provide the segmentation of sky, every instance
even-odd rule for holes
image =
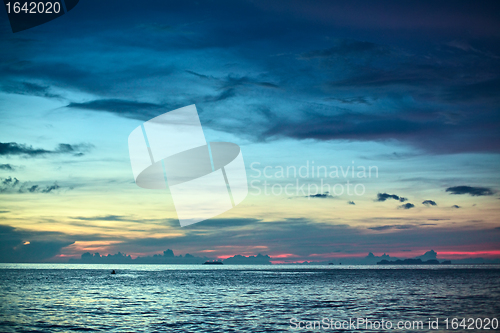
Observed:
[[[12,33],[5,11],[0,17],[0,262],[63,262],[87,252],[126,253],[133,257],[152,255],[171,248],[177,253],[224,259],[234,255],[268,254],[275,262],[320,261],[385,253],[398,257],[416,257],[433,248],[440,258],[500,258],[500,93],[500,4],[495,1],[379,1],[160,1],[85,1],[63,16],[28,30]],[[207,141],[226,141],[240,145],[250,189],[243,203],[217,217],[181,229],[169,190],[148,190],[136,186],[131,168],[127,140],[131,131],[153,117],[195,103]]]

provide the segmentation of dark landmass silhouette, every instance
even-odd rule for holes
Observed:
[[[267,255],[258,254],[257,256],[250,256],[246,257],[241,255],[236,255],[232,257],[228,258],[224,260],[224,264],[242,264],[249,265],[247,264],[264,265],[271,265],[271,259],[272,258]]]
[[[451,261],[446,261],[440,262],[437,260],[432,259],[432,260],[423,261],[420,259],[406,259],[402,260],[398,260],[394,261],[383,260],[379,262],[377,262],[377,265],[434,265],[447,264],[451,264]]]
[[[384,260],[377,262],[377,265],[440,265],[452,264],[452,260],[445,260],[441,262],[437,260],[437,254],[434,250],[430,250],[425,253],[421,256],[417,256],[416,258],[410,259],[398,260],[400,259],[394,261]],[[496,263],[500,262],[500,260],[486,260],[482,258],[470,258],[466,259],[453,260],[453,264],[464,264],[477,263],[475,264],[484,263]],[[476,262],[470,262],[474,260]]]
[[[327,261],[310,262],[308,261],[300,262],[280,263],[287,265],[339,265],[342,263],[344,265],[425,265],[448,264],[500,264],[500,259],[471,258],[447,260],[442,258],[440,262],[437,258],[437,254],[433,249],[421,255],[413,258],[402,258],[392,257],[385,253],[379,257],[370,252],[366,257],[356,257],[332,258]],[[90,264],[193,264],[197,265],[210,261],[218,260],[217,258],[199,257],[190,254],[180,255],[176,256],[172,249],[168,249],[161,254],[156,254],[152,256],[138,257],[134,259],[129,255],[119,252],[116,254],[101,255],[98,253],[92,254],[88,252],[81,255],[81,259],[69,259],[69,263]],[[273,258],[268,255],[259,254],[255,256],[250,256],[236,255],[222,260],[223,264],[228,265],[272,265]]]
[[[88,252],[81,255],[81,259],[70,259],[69,263],[79,263],[102,264],[200,264],[213,258],[201,257],[196,257],[190,254],[175,256],[174,252],[170,249],[169,249],[160,254],[156,254],[152,256],[142,257],[138,257],[134,259],[129,255],[123,254],[120,252],[114,255],[110,254],[101,256],[99,253],[92,254]]]
[[[399,259],[394,261],[384,260],[377,262],[377,265],[432,265],[441,264],[437,259],[437,254],[434,250],[430,250],[425,253],[421,256],[417,256],[416,258],[410,259],[399,260]],[[446,263],[452,263],[448,261],[447,261]]]
[[[101,256],[99,253],[92,254],[88,252],[81,255],[80,259],[69,258],[69,263],[102,264],[203,264],[207,262],[214,261],[215,258],[199,257],[188,254],[176,256],[172,249],[168,249],[162,253],[164,254],[156,254],[152,256],[138,257],[134,259],[129,255],[123,254],[120,252],[114,255],[110,254]],[[256,264],[260,265],[265,264],[271,264],[271,258],[267,255],[258,254],[257,256],[247,256],[237,255],[223,260],[223,264]]]
[[[392,257],[384,253],[384,254],[380,256],[376,256],[371,252],[365,257],[360,257],[338,258],[333,258],[327,261],[314,262],[305,261],[297,264],[306,265],[338,265],[342,264],[347,265],[376,265],[377,262],[381,260],[386,260],[393,259],[395,260],[400,258]]]

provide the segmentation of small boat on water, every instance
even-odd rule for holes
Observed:
[[[207,261],[202,264],[204,265],[223,265],[223,262],[222,261],[214,260],[212,261]]]

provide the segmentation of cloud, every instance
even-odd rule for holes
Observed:
[[[9,176],[10,177],[4,178],[0,178],[0,192],[8,192],[16,188],[20,183],[20,182],[17,178]]]
[[[246,76],[239,76],[229,75],[219,78],[212,76],[201,74],[190,70],[186,70],[185,72],[196,76],[201,79],[212,80],[216,82],[216,83],[220,85],[220,89],[232,89],[236,88],[240,86],[249,85],[253,85],[266,88],[271,88],[275,89],[280,87],[278,85],[270,82],[260,80]]]
[[[326,98],[326,100],[331,101],[337,101],[344,104],[364,104],[368,105],[372,104],[366,99],[368,98],[360,96],[359,97],[339,98],[330,97]]]
[[[381,193],[379,193],[378,192],[376,201],[382,202],[387,200],[388,199],[392,199],[397,200],[401,202],[404,202],[408,200],[407,198],[401,197],[397,195],[393,194]]]
[[[450,187],[446,189],[446,192],[450,192],[450,194],[460,195],[464,194],[468,194],[472,196],[487,196],[492,195],[495,193],[492,189],[484,187],[459,186],[454,186],[456,187]]]
[[[14,167],[12,165],[8,164],[0,164],[0,170],[6,170],[13,171],[14,169]]]
[[[60,188],[60,186],[56,184],[53,185],[49,186],[48,186],[44,189],[40,191],[43,193],[49,193],[54,190],[56,190]]]
[[[197,227],[201,226],[203,228],[221,228],[238,227],[249,226],[254,225],[262,221],[261,219],[251,218],[214,218],[197,223]]]
[[[34,148],[25,144],[21,144],[13,142],[7,143],[0,143],[0,156],[6,156],[19,155],[27,157],[37,157],[44,156],[48,154],[70,154],[76,156],[81,156],[85,152],[87,152],[94,146],[90,144],[81,144],[73,145],[62,143],[57,146],[54,150],[49,150],[38,148]]]
[[[396,140],[421,149],[426,152],[439,154],[456,152],[479,151],[500,151],[500,144],[491,141],[491,137],[497,137],[487,127],[484,119],[477,119],[475,114],[463,115],[467,122],[462,121],[455,123],[450,121],[450,117],[441,112],[426,112],[418,110],[404,112],[397,110],[393,112],[363,113],[350,110],[343,110],[325,106],[318,106],[310,111],[304,112],[293,112],[298,116],[279,118],[258,130],[260,140],[287,138],[299,140],[312,139],[321,141],[340,140],[367,141],[387,141]],[[484,115],[491,123],[500,124],[499,116],[492,114]],[[468,140],[465,144],[457,145],[451,140]],[[352,82],[352,90],[360,83]],[[485,128],[483,133],[479,133],[481,128]]]
[[[321,253],[328,253],[335,252],[340,254],[376,251],[380,252],[393,250],[398,252],[402,239],[407,247],[431,248],[438,244],[443,247],[460,245],[465,246],[478,246],[487,242],[496,242],[496,238],[488,230],[453,227],[441,227],[431,223],[427,224],[403,223],[398,224],[379,222],[383,224],[370,227],[376,229],[369,229],[365,226],[357,227],[325,221],[315,221],[305,218],[262,221],[240,221],[241,225],[228,228],[232,222],[221,219],[220,226],[210,228],[210,220],[195,224],[183,229],[185,235],[177,237],[154,237],[131,239],[126,239],[109,247],[109,253],[123,252],[130,253],[158,251],[168,248],[180,253],[203,254],[205,250],[210,250],[210,256],[243,254],[245,255],[261,253],[271,255],[281,253],[291,253],[295,255],[294,260],[310,260],[309,254],[319,254],[316,258],[321,258]]]
[[[23,144],[19,144],[14,142],[6,143],[0,143],[0,155],[6,156],[11,155],[19,155],[38,156],[50,153],[52,152],[44,149],[36,149],[31,146],[28,146]]]
[[[57,190],[61,188],[55,181],[52,185],[41,186],[37,184],[33,184],[30,182],[22,182],[18,179],[10,176],[6,178],[0,178],[0,193],[50,193]]]
[[[267,255],[263,255],[259,253],[257,256],[248,256],[248,257],[240,255],[236,255],[232,257],[227,258],[223,260],[224,264],[251,264],[266,265],[271,264],[270,260],[272,259]]]
[[[381,225],[383,226],[370,227],[366,229],[368,229],[378,231],[382,231],[394,229],[398,230],[402,230],[411,229],[415,227],[414,225]]]
[[[17,186],[18,183],[19,185],[19,180],[17,178],[13,178],[9,176],[8,178],[5,178],[1,180],[2,185],[11,186]]]
[[[410,203],[405,203],[407,204],[404,204],[398,207],[399,208],[406,209],[410,209],[415,207],[414,204]]]
[[[127,217],[116,215],[104,215],[104,216],[84,217],[79,216],[77,217],[71,217],[72,219],[86,221],[130,221],[130,219],[125,218]]]
[[[1,88],[1,90],[7,93],[25,95],[39,96],[43,97],[52,98],[60,98],[61,96],[57,94],[50,92],[50,87],[48,86],[38,84],[29,82],[22,82],[12,81],[4,84]]]
[[[379,55],[385,55],[389,52],[387,48],[383,46],[373,43],[364,41],[348,40],[339,40],[336,46],[327,49],[310,51],[302,54],[300,59],[325,58],[337,56],[358,56],[362,54]]]
[[[437,205],[435,201],[431,200],[425,200],[421,203],[424,205],[429,206],[435,206]]]
[[[450,100],[471,101],[481,99],[496,101],[498,101],[498,95],[497,93],[500,89],[500,78],[494,78],[496,79],[487,80],[477,83],[462,85],[455,86],[448,89],[448,99]]]
[[[17,229],[10,226],[0,225],[0,262],[14,262],[18,263],[29,262],[42,262],[51,258],[60,253],[63,248],[74,243],[74,241],[69,239],[69,236],[56,232],[39,232]]]
[[[43,187],[39,185],[27,185],[27,183],[23,183],[17,192],[22,193],[50,193],[57,190],[61,188],[56,182],[52,185],[48,185],[44,187]]]
[[[67,89],[72,97],[81,93],[97,97],[94,101],[71,100],[67,107],[109,112],[122,117],[146,120],[169,110],[195,103],[199,106],[207,126],[257,141],[280,139],[344,140],[402,142],[432,154],[460,152],[500,151],[498,100],[499,69],[493,42],[472,46],[475,36],[493,36],[498,29],[498,20],[492,16],[497,9],[495,5],[482,5],[467,17],[474,17],[465,24],[471,33],[470,40],[463,41],[463,4],[451,12],[433,4],[407,4],[399,6],[389,18],[371,4],[354,5],[322,4],[301,4],[284,13],[283,3],[243,2],[221,2],[212,6],[187,1],[175,6],[160,2],[152,13],[149,8],[133,8],[111,0],[104,8],[112,8],[118,4],[123,8],[119,18],[108,18],[89,28],[85,22],[90,12],[83,8],[73,14],[74,32],[83,32],[92,37],[81,41],[76,48],[63,47],[73,38],[65,33],[56,42],[49,31],[38,32],[36,38],[8,37],[1,41],[2,50],[6,50],[0,70],[3,79],[0,84],[4,91],[56,98],[56,92]],[[426,20],[416,21],[409,13],[414,12],[429,13]],[[327,36],[350,36],[350,39],[316,38],[319,29]],[[264,122],[258,110],[264,109],[275,117]],[[411,42],[394,32],[401,28],[412,36]],[[57,32],[64,29],[64,21],[50,23]],[[211,20],[205,20],[206,10],[213,10]],[[279,11],[280,25],[276,28],[275,11]],[[137,50],[141,50],[141,58],[137,59]],[[435,17],[447,17],[443,22]]]
[[[323,199],[330,198],[334,198],[333,196],[328,193],[330,192],[326,192],[324,193],[320,193],[307,196],[305,197],[308,198],[319,198]]]
[[[68,243],[78,241],[100,241],[104,249],[101,253],[141,253],[162,251],[166,248],[171,248],[177,253],[191,253],[201,257],[210,252],[210,256],[243,254],[247,255],[261,253],[270,255],[284,253],[292,253],[294,260],[311,260],[310,254],[316,254],[315,260],[321,259],[323,253],[336,253],[340,254],[359,253],[372,251],[381,252],[398,251],[404,238],[406,246],[414,248],[431,248],[438,244],[443,247],[459,244],[465,246],[476,246],[487,243],[495,243],[498,236],[491,233],[491,229],[450,228],[427,224],[399,224],[387,223],[371,227],[356,227],[324,221],[315,221],[305,218],[263,221],[254,219],[214,219],[215,226],[210,226],[210,220],[195,224],[183,229],[182,235],[174,236],[135,238],[116,236],[104,236],[99,233],[88,235],[66,235],[59,233],[38,233],[24,231],[22,237],[14,237],[10,234],[5,236],[6,239],[17,239],[16,243],[6,247],[10,249],[26,241],[35,242],[47,242],[54,241]],[[165,225],[162,234],[171,229],[171,225]],[[28,256],[22,260],[28,261],[36,261]],[[74,249],[62,253],[76,254]],[[4,245],[0,236],[0,248]],[[82,249],[82,253],[90,250]]]
[[[100,99],[83,102],[71,102],[65,107],[104,112],[108,112],[123,117],[141,120],[148,120],[165,112],[169,111],[192,104],[196,104],[200,113],[207,109],[214,110],[214,103],[221,102],[238,96],[238,89],[255,89],[259,90],[266,89],[279,89],[280,87],[275,83],[243,75],[243,76],[233,74],[223,75],[219,77],[202,74],[192,70],[183,70],[182,74],[187,74],[201,80],[203,82],[197,82],[188,88],[189,93],[173,96],[161,97],[162,103],[154,103],[120,98],[106,99]],[[217,121],[210,119],[205,122],[209,126],[216,126]],[[189,82],[194,81],[190,77]]]
[[[118,99],[102,99],[100,100],[96,100],[80,103],[72,102],[65,107],[97,111],[104,111],[116,114],[124,117],[141,120],[148,120],[161,114],[168,110],[176,109],[178,106],[157,104],[144,102],[140,102]]]

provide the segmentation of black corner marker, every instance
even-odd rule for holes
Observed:
[[[79,0],[69,0],[27,1],[20,1],[4,0],[5,6],[13,33],[25,30],[45,23],[65,14],[65,10],[68,11],[75,7]]]
[[[66,7],[66,11],[70,11],[72,9],[78,4],[79,0],[63,0],[64,4],[65,2]]]

